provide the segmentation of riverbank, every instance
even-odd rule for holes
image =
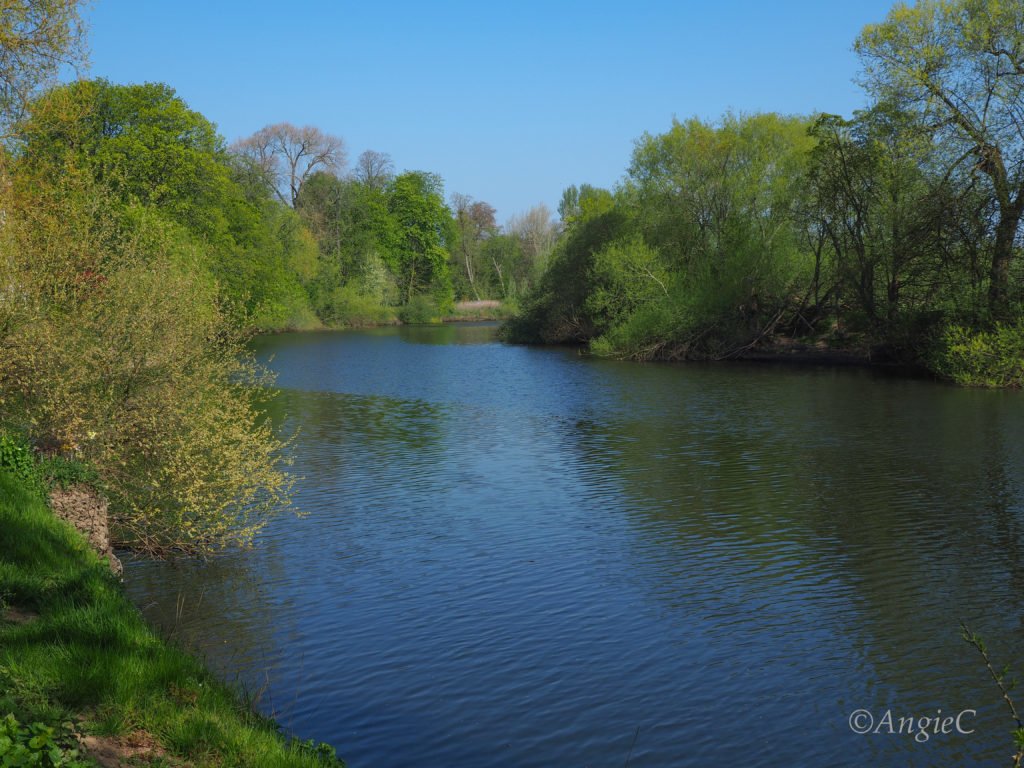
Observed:
[[[67,750],[77,749],[91,760],[80,765],[120,766],[130,759],[133,765],[190,766],[338,766],[333,749],[288,740],[274,721],[252,712],[240,694],[217,681],[196,659],[158,637],[126,597],[117,579],[79,533],[55,517],[44,503],[12,477],[0,472],[0,611],[0,721],[12,714],[5,727],[23,732],[26,750],[36,722],[52,730],[43,742],[66,752],[60,765],[76,766]]]
[[[913,363],[903,359],[890,348],[882,347],[859,346],[835,347],[821,341],[809,342],[788,337],[777,337],[768,343],[742,352],[732,357],[723,358],[727,361],[803,366],[844,367],[858,367],[882,370],[915,378],[937,378],[923,363]]]
[[[768,342],[748,348],[740,349],[717,358],[698,357],[689,358],[683,353],[662,352],[648,359],[632,361],[665,364],[684,364],[688,363],[715,364],[741,363],[802,367],[863,368],[916,378],[938,379],[937,375],[920,362],[916,363],[903,359],[891,349],[882,347],[854,346],[834,347],[820,341],[816,342],[784,337],[778,337]],[[591,352],[585,342],[536,346],[563,346],[579,349],[581,354],[603,357],[599,354]]]

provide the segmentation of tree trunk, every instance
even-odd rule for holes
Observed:
[[[471,256],[463,241],[462,247],[468,280],[475,299],[480,301],[480,296],[475,281],[472,266]]]
[[[1000,210],[1000,219],[997,225],[990,272],[989,297],[989,307],[994,317],[1001,317],[1007,311],[1010,270],[1016,236],[1024,206],[1024,194],[1020,194],[1015,202],[1007,209]]]

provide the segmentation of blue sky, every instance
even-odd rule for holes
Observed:
[[[345,139],[351,160],[367,148],[390,154],[398,168],[434,171],[444,177],[447,193],[460,192],[495,205],[500,222],[541,202],[554,210],[564,187],[585,182],[610,187],[624,174],[636,137],[667,130],[674,116],[714,119],[726,111],[801,114],[823,111],[847,114],[864,105],[864,94],[853,82],[859,67],[850,46],[864,25],[885,18],[891,0],[858,0],[852,3],[811,0],[672,2],[640,0],[629,2],[396,2],[188,0],[93,0],[90,17],[91,75],[122,83],[157,81],[169,83],[189,105],[211,119],[230,142],[276,121],[315,125]]]

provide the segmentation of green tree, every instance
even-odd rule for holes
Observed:
[[[231,194],[231,169],[223,152],[223,143],[211,122],[188,107],[169,86],[155,83],[121,86],[102,79],[78,82],[52,90],[32,106],[30,117],[20,127],[22,162],[59,173],[71,155],[75,163],[124,202],[157,207],[184,226],[211,239],[222,236],[228,228],[225,215],[224,198]]]
[[[935,151],[929,130],[908,113],[884,102],[858,114],[854,120],[844,120],[836,116],[821,116],[811,130],[818,143],[813,152],[810,182],[819,210],[814,225],[820,227],[832,251],[835,281],[827,292],[854,305],[869,328],[884,337],[895,328],[904,316],[934,308],[943,288],[953,279],[959,290],[970,291],[970,284],[951,271],[956,261],[943,258],[958,234],[949,224],[952,212],[941,175],[931,172]]]
[[[583,184],[578,189],[574,184],[564,190],[558,208],[559,215],[564,225],[569,226],[578,221],[587,219],[608,212],[614,206],[614,196],[610,191],[587,184]]]
[[[989,272],[989,305],[998,315],[1007,312],[1014,250],[1024,212],[1024,121],[1021,117],[1021,106],[1024,101],[1024,4],[1002,0],[920,0],[913,6],[898,4],[883,23],[866,26],[855,46],[863,61],[868,86],[880,99],[914,106],[935,129],[941,141],[954,149],[950,170],[985,180],[996,207],[996,225]]]
[[[748,343],[782,318],[785,308],[807,289],[815,261],[804,245],[797,214],[805,191],[806,170],[813,141],[804,120],[767,114],[746,117],[726,116],[717,126],[696,120],[674,123],[667,133],[656,136],[646,135],[637,142],[624,195],[647,243],[656,249],[677,284],[673,299],[679,318],[676,331],[687,355],[704,354],[720,356]]]
[[[394,222],[388,210],[386,193],[375,186],[351,179],[340,179],[332,174],[320,172],[311,176],[303,186],[296,203],[296,209],[316,239],[319,255],[318,277],[311,289],[314,305],[321,318],[330,323],[365,322],[388,319],[380,310],[390,305],[394,299],[394,280],[385,264],[386,249],[395,241]],[[346,318],[353,301],[360,309],[360,318]]]
[[[546,269],[524,299],[521,313],[506,325],[505,336],[514,342],[559,344],[589,342],[597,333],[602,321],[591,314],[595,306],[587,304],[593,287],[594,266],[597,255],[611,243],[627,238],[635,230],[631,219],[620,206],[570,227],[555,246]]]
[[[383,194],[372,194],[364,185],[342,179],[330,173],[320,172],[311,176],[304,185],[296,201],[296,209],[317,241],[320,253],[335,278],[344,282],[357,277],[362,255],[377,248],[378,233],[375,218],[387,217],[386,204]]]
[[[402,303],[407,303],[417,294],[429,291],[437,298],[439,305],[450,304],[452,291],[449,267],[449,246],[453,238],[452,214],[444,202],[442,181],[436,174],[415,171],[401,174],[392,181],[387,190],[387,208],[395,224],[394,239],[388,249],[387,260],[398,281]]]
[[[567,226],[552,255],[550,266],[524,303],[524,313],[510,325],[511,339],[551,342],[583,341],[602,354],[641,358],[719,357],[736,353],[769,334],[797,309],[815,273],[815,256],[806,246],[800,213],[805,196],[809,152],[814,143],[803,120],[766,114],[747,117],[726,116],[719,124],[677,120],[666,134],[644,136],[637,142],[627,180],[615,193],[589,187],[567,189],[559,209]]]
[[[672,279],[659,255],[638,236],[611,242],[595,254],[589,277],[592,286],[586,301],[586,307],[589,314],[602,320],[599,332],[627,320],[632,314],[645,305],[656,302],[661,302],[669,298],[669,287]]]
[[[301,283],[312,280],[308,238],[299,232],[299,219],[272,200],[250,167],[225,151],[223,141],[207,118],[192,110],[166,84],[120,85],[95,79],[53,89],[32,105],[28,118],[21,123],[17,161],[25,179],[33,178],[46,190],[69,168],[84,174],[110,194],[106,198],[115,202],[127,233],[144,218],[158,217],[180,228],[178,237],[202,254],[201,267],[219,282],[223,296],[246,309],[252,324],[262,327],[303,325],[313,321]]]
[[[129,227],[118,198],[70,163],[60,177],[33,177],[31,168],[17,166],[10,185],[1,190],[0,251],[7,256],[3,276],[17,302],[4,302],[8,312],[0,338],[0,428],[26,432],[37,444],[64,455],[88,461],[99,471],[102,488],[111,499],[112,524],[120,541],[150,552],[210,553],[233,544],[247,544],[269,515],[287,503],[289,481],[283,470],[282,444],[259,414],[252,386],[264,381],[243,347],[244,335],[239,333],[181,227],[145,208],[133,208]]]

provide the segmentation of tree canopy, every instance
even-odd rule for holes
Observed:
[[[999,0],[921,0],[913,6],[895,5],[884,22],[867,26],[855,45],[865,64],[866,83],[877,97],[921,113],[947,152],[948,172],[983,178],[996,205],[997,217],[989,274],[989,297],[992,310],[998,314],[1007,309],[1011,265],[1024,207],[1024,4]]]

